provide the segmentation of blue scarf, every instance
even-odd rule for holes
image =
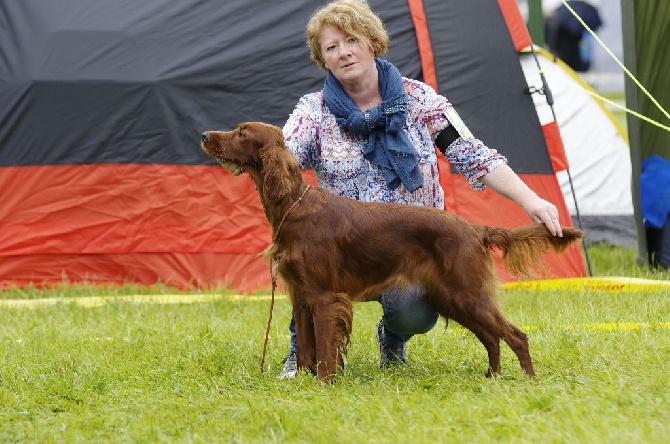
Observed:
[[[356,136],[368,136],[368,142],[363,152],[364,158],[382,168],[385,181],[390,189],[396,189],[401,183],[410,191],[415,191],[422,186],[422,176],[418,167],[419,157],[403,128],[407,117],[406,100],[402,78],[398,69],[388,61],[377,58],[375,61],[379,76],[379,87],[383,102],[375,108],[362,113],[345,92],[337,79],[329,71],[326,77],[323,90],[325,103],[334,115],[341,130]]]

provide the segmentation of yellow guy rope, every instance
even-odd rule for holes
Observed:
[[[579,15],[570,7],[566,0],[562,0],[562,2],[573,15],[594,38],[600,45],[635,83],[670,121],[670,115],[657,101],[635,77],[613,53],[600,39],[593,30],[589,28]],[[589,94],[593,95],[606,102],[629,113],[634,115],[639,118],[657,126],[667,131],[670,131],[670,127],[661,124],[647,117],[641,115],[629,109],[590,92],[585,90]]]
[[[635,116],[642,120],[654,125],[667,131],[670,131],[670,127],[662,124],[654,120],[628,108],[602,96],[590,89],[584,87],[577,82],[570,82],[558,76],[554,76],[554,74],[543,69],[541,71],[546,75],[557,81],[561,82],[572,87],[577,88],[594,97],[617,108]]]

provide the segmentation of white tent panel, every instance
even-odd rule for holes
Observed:
[[[598,99],[588,93],[594,91],[579,78],[577,74],[560,61],[556,61],[544,51],[537,50],[537,61],[531,53],[521,54],[521,63],[530,88],[542,88],[542,83],[537,67],[538,61],[554,98],[553,114],[544,94],[532,94],[542,125],[556,119],[564,145],[570,169],[558,173],[557,177],[564,195],[567,207],[574,219],[578,211],[583,218],[598,219],[599,230],[608,229],[602,225],[609,225],[611,230],[620,232],[613,237],[601,234],[590,236],[587,228],[587,236],[594,240],[602,240],[627,244],[634,240],[634,215],[631,190],[632,169],[629,148],[625,135],[611,114]]]

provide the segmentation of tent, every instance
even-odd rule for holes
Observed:
[[[202,130],[232,128],[240,121],[259,120],[281,126],[301,95],[321,88],[324,74],[310,61],[302,32],[307,19],[323,1],[299,0],[272,2],[245,0],[184,2],[176,0],[89,0],[28,0],[4,3],[0,11],[0,177],[0,285],[46,284],[63,281],[165,283],[182,287],[226,283],[243,292],[268,287],[270,280],[268,268],[258,255],[269,243],[269,230],[251,181],[233,177],[205,157],[197,144]],[[514,0],[407,0],[369,2],[386,23],[393,43],[387,56],[405,76],[422,79],[449,98],[471,129],[481,139],[507,156],[513,169],[543,197],[557,204],[563,223],[571,221],[555,173],[567,166],[556,121],[540,124],[519,60],[518,52],[532,43]],[[491,191],[475,192],[443,162],[440,166],[447,209],[476,222],[509,227],[530,222],[522,210]],[[580,248],[575,246],[559,257],[548,255],[546,277],[583,277],[585,270]],[[501,271],[501,280],[512,279]]]
[[[637,237],[631,191],[631,162],[627,136],[612,114],[596,96],[595,91],[587,84],[567,65],[542,49],[536,49],[537,59],[529,52],[521,52],[521,63],[530,87],[542,84],[539,78],[538,65],[544,74],[553,98],[553,107],[549,106],[545,97],[537,94],[533,95],[541,122],[551,122],[555,118],[559,126],[570,170],[559,171],[557,175],[566,203],[574,224],[585,231],[587,243],[602,242],[630,247],[636,245]]]
[[[670,117],[668,113],[670,109],[670,59],[667,55],[668,39],[668,29],[670,29],[670,2],[662,0],[650,0],[642,2],[631,0],[621,0],[623,41],[624,41],[624,64],[632,75],[625,78],[626,104],[633,111],[652,120],[642,120],[635,115],[629,113],[627,122],[631,150],[633,201],[635,210],[639,259],[654,264],[654,254],[661,256],[670,255],[670,217],[666,218],[666,224],[661,228],[649,227],[645,222],[641,201],[643,190],[640,185],[642,166],[646,160],[656,156],[670,161]],[[670,214],[670,208],[664,207],[657,210]],[[659,177],[658,186],[665,186],[665,182]],[[670,260],[664,265],[670,268]],[[655,125],[652,121],[659,123],[664,126]],[[664,244],[666,251],[660,251]]]

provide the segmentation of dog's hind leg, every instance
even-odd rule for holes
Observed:
[[[484,346],[487,351],[488,357],[489,367],[486,373],[486,377],[489,378],[500,373],[500,339],[497,337],[482,329],[475,328],[471,328],[471,330]]]
[[[526,334],[517,327],[505,320],[506,324],[505,332],[502,338],[510,347],[516,355],[524,372],[530,376],[535,376],[535,374],[529,351],[529,342]]]
[[[473,333],[480,341],[487,351],[489,367],[485,376],[489,377],[500,372],[500,336],[502,332],[496,332],[494,318],[498,310],[496,305],[485,288],[478,291],[471,288],[465,289],[455,289],[447,280],[444,286],[436,285],[437,280],[433,280],[434,287],[429,293],[431,301],[436,310],[442,317],[453,320]]]
[[[309,307],[297,303],[293,308],[293,314],[295,323],[297,344],[297,364],[299,369],[305,369],[316,375],[316,347],[315,332],[312,313]]]
[[[461,313],[453,313],[452,318],[461,325],[472,332],[480,341],[486,350],[488,357],[488,369],[486,373],[486,377],[490,377],[500,372],[500,339],[498,335],[491,333],[490,329],[481,324],[476,317],[468,316]]]
[[[497,303],[495,292],[485,292],[486,295],[479,306],[480,310],[475,310],[475,316],[471,316],[474,326],[477,330],[472,330],[482,342],[489,353],[490,369],[487,376],[500,372],[499,359],[499,339],[504,340],[516,355],[523,371],[530,376],[534,376],[535,374],[529,350],[529,342],[527,336],[519,328],[514,325],[504,316]],[[494,355],[485,341],[490,341],[490,339],[481,339],[487,335],[495,338],[496,345],[493,351]],[[477,331],[483,332],[479,335]]]
[[[490,377],[500,372],[500,351],[499,342],[501,338],[509,345],[519,360],[522,370],[531,377],[535,375],[529,352],[529,346],[527,336],[519,329],[508,321],[496,307],[495,312],[483,314],[483,316],[471,317],[461,324],[474,333],[482,343],[488,352],[489,366],[486,376]]]
[[[486,349],[488,355],[489,367],[485,376],[489,377],[500,372],[500,339],[504,340],[514,352],[519,360],[522,369],[530,376],[535,376],[529,352],[528,340],[525,334],[504,317],[495,299],[495,291],[482,289],[478,292],[471,290],[457,294],[452,291],[450,295],[451,303],[441,308],[436,304],[441,315],[452,319],[473,333],[480,341]]]
[[[342,361],[341,350],[345,348],[348,343],[352,328],[353,308],[352,303],[345,293],[327,293],[316,294],[313,310],[313,316],[316,344],[317,375],[318,379],[329,382],[331,376],[335,374]]]

